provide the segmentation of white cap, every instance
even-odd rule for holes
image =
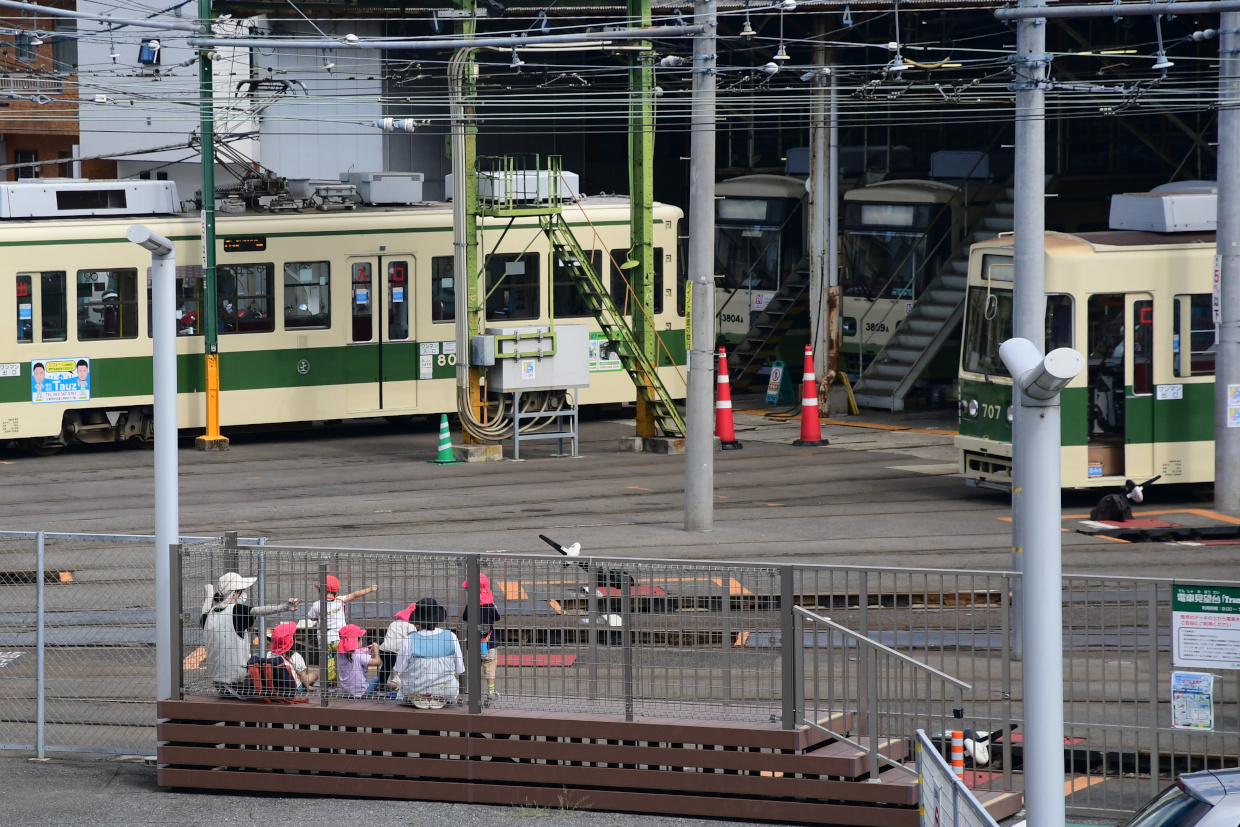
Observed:
[[[249,578],[243,577],[235,572],[227,572],[219,578],[218,583],[217,592],[221,594],[227,594],[234,591],[244,591],[256,582],[258,578]]]

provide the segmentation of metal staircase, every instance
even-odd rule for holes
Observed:
[[[728,356],[728,366],[732,388],[739,391],[747,389],[757,376],[758,370],[762,367],[794,323],[795,311],[803,307],[809,284],[810,277],[807,259],[802,259],[768,302],[766,307],[758,316],[746,336]]]
[[[665,436],[682,436],[686,433],[683,417],[659,377],[655,365],[646,354],[612,298],[611,293],[595,271],[561,214],[539,216],[543,231],[551,241],[555,261],[562,264],[614,349],[633,382],[639,395],[652,413],[657,427]]]
[[[1012,231],[1014,190],[1008,186],[1003,199],[992,202],[978,230],[973,231],[944,265],[939,274],[921,293],[911,310],[886,344],[866,367],[853,391],[859,406],[897,411],[903,411],[905,396],[961,322],[966,291],[970,244],[974,242],[995,238],[999,233]]]

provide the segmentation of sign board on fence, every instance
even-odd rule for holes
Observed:
[[[1172,728],[1202,731],[1213,730],[1214,724],[1212,690],[1213,675],[1204,672],[1172,672],[1171,683],[1171,696]]]
[[[1240,669],[1240,588],[1184,584],[1175,584],[1172,588],[1172,652],[1174,666],[1221,669]]]

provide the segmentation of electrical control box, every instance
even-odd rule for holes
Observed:
[[[580,388],[589,386],[589,328],[584,325],[556,325],[554,329],[544,326],[535,326],[487,328],[486,333],[495,339],[495,364],[488,369],[488,388],[503,392]]]
[[[495,363],[495,337],[491,335],[474,335],[471,340],[470,365],[474,367],[492,367]]]

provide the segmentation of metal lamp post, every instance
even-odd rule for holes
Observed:
[[[126,239],[152,252],[152,293],[153,376],[155,423],[155,495],[157,700],[169,699],[173,696],[172,631],[175,626],[172,615],[170,546],[179,542],[178,470],[177,444],[178,434],[176,319],[175,287],[176,263],[172,242],[143,225],[133,225],[126,233]]]

